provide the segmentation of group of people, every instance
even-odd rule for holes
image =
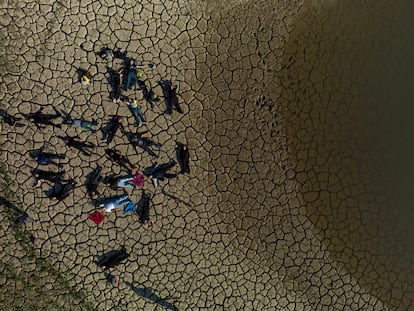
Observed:
[[[124,207],[123,214],[134,212],[138,214],[140,222],[148,226],[152,224],[150,220],[150,205],[152,194],[143,190],[141,198],[137,204],[126,193],[112,197],[99,199],[100,194],[99,185],[102,184],[113,189],[124,188],[142,188],[146,177],[150,179],[154,187],[158,187],[159,181],[176,177],[180,174],[186,174],[190,173],[188,148],[185,144],[177,143],[176,158],[166,163],[155,163],[140,172],[138,166],[131,163],[129,159],[118,150],[109,147],[119,130],[125,136],[135,152],[140,155],[142,150],[152,157],[157,158],[162,145],[148,137],[150,130],[127,132],[124,126],[122,116],[113,115],[101,128],[102,135],[101,141],[105,141],[108,146],[105,153],[109,160],[128,172],[126,175],[119,175],[101,176],[102,167],[98,165],[88,176],[85,184],[87,193],[90,198],[97,201],[102,211],[110,212]],[[135,87],[142,91],[143,99],[153,108],[155,103],[159,102],[160,98],[156,96],[151,86],[147,86],[146,82],[142,79],[144,66],[140,66],[122,50],[103,49],[97,54],[103,59],[110,62],[117,58],[123,59],[124,67],[117,70],[110,69],[113,92],[112,98],[114,103],[125,103],[134,118],[134,126],[138,128],[144,126],[147,121],[138,102],[135,98],[122,95],[122,90],[127,91]],[[65,154],[56,154],[43,147],[30,153],[39,166],[31,171],[35,180],[34,185],[39,187],[43,181],[54,183],[52,187],[47,193],[49,199],[61,201],[68,197],[78,183],[73,179],[66,179],[64,167]],[[99,122],[95,120],[85,120],[81,118],[74,118],[67,113],[52,106],[54,113],[44,113],[43,107],[33,113],[24,114],[20,117],[11,115],[6,111],[0,109],[0,115],[2,122],[11,126],[25,126],[21,121],[25,119],[33,123],[40,131],[48,126],[60,128],[64,125],[75,127],[94,134],[98,131]],[[162,80],[157,84],[161,86],[166,108],[164,112],[169,115],[175,110],[179,113],[183,113],[178,101],[177,87],[168,80]],[[68,147],[76,149],[85,156],[90,156],[95,150],[95,144],[81,139],[77,136],[58,136]],[[106,268],[111,268],[129,256],[124,247],[121,250],[104,256],[105,260],[98,260],[97,265]],[[93,76],[86,70],[81,77],[80,82],[87,85],[93,81]],[[19,220],[19,225],[31,219],[27,214]],[[170,172],[178,163],[181,169],[177,172]],[[43,169],[49,166],[57,167],[58,171]],[[146,66],[153,68],[152,63]]]

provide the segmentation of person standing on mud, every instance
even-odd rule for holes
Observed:
[[[183,113],[183,112],[179,104],[178,98],[177,91],[178,86],[172,84],[170,89],[169,96],[169,106],[167,106],[167,114],[172,114],[172,110],[174,109],[179,113]]]

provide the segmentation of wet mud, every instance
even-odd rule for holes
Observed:
[[[292,148],[291,159],[296,165],[296,179],[300,184],[300,191],[307,209],[307,214],[334,260],[358,280],[359,284],[381,300],[393,310],[407,310],[412,306],[414,283],[413,249],[414,234],[413,229],[412,194],[408,181],[413,177],[413,165],[411,160],[413,152],[411,117],[414,94],[409,84],[413,77],[414,68],[411,56],[414,48],[414,41],[404,31],[413,26],[413,6],[407,1],[392,1],[345,2],[325,1],[318,4],[311,3],[302,8],[284,51],[282,76],[284,87],[282,98],[283,114],[288,132],[289,144]]]
[[[321,2],[311,1],[290,12],[286,9],[284,23],[280,20],[280,7],[264,2],[249,2],[211,14],[206,61],[196,70],[204,85],[200,90],[208,100],[205,110],[210,126],[206,139],[213,145],[210,153],[218,194],[218,213],[213,217],[233,225],[225,227],[229,235],[234,234],[233,246],[239,249],[245,247],[248,254],[253,252],[256,263],[268,266],[273,274],[271,280],[291,290],[297,298],[319,307],[324,298],[312,291],[317,287],[330,292],[334,286],[345,286],[343,271],[347,272],[361,288],[393,310],[404,310],[412,306],[413,248],[411,200],[408,181],[412,173],[409,118],[413,94],[408,86],[414,68],[410,59],[413,43],[403,30],[413,25],[409,2],[351,2],[327,1]],[[330,306],[341,304],[332,297]],[[319,269],[331,272],[318,274]]]

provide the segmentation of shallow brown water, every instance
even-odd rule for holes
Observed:
[[[408,2],[311,1],[302,6],[283,8],[284,20],[281,16],[282,5],[259,0],[211,14],[206,61],[196,69],[203,82],[200,92],[207,98],[206,113],[211,126],[207,139],[212,145],[212,170],[217,173],[219,195],[217,221],[235,225],[236,231],[231,225],[227,226],[228,234],[235,233],[238,238],[233,240],[233,247],[244,246],[260,257],[252,257],[271,268],[278,281],[318,309],[318,295],[312,288],[331,290],[340,268],[347,270],[362,288],[394,310],[407,309],[412,303],[413,279],[413,218],[409,180],[413,174],[410,143],[411,126],[409,121],[410,101],[414,96],[408,85],[414,71],[410,57],[414,44],[404,30],[413,28],[412,5]],[[323,268],[330,273],[317,272],[320,266],[319,256],[325,257]]]
[[[412,163],[413,147],[411,136],[413,132],[411,117],[413,109],[411,104],[414,98],[413,89],[409,85],[413,78],[414,68],[411,56],[414,50],[414,40],[407,35],[407,29],[413,29],[413,5],[408,1],[367,1],[363,3],[355,1],[342,2],[326,1],[319,5],[309,4],[301,10],[284,51],[283,85],[284,113],[289,134],[292,160],[305,165],[296,178],[302,180],[301,192],[304,197],[310,219],[320,231],[320,235],[335,260],[357,278],[359,283],[394,309],[407,310],[412,303],[414,286],[413,245],[414,239],[411,181],[414,172]]]

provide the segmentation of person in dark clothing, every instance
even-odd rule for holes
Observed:
[[[19,123],[17,122],[23,119],[11,115],[6,112],[5,110],[1,109],[0,110],[0,117],[2,117],[2,121],[10,126],[22,127],[25,124]]]
[[[48,196],[50,199],[55,200],[61,201],[68,197],[71,191],[75,188],[76,182],[72,179],[64,183],[62,182],[58,182],[55,186],[53,190]]]
[[[118,130],[119,129],[123,130],[124,128],[122,122],[122,117],[117,116],[113,116],[104,128],[102,128],[103,136],[101,140],[106,140],[108,145],[109,144],[111,143],[115,135]]]
[[[190,157],[189,158],[189,153],[187,145],[179,143],[177,145],[176,153],[178,162],[180,166],[181,170],[180,172],[181,174],[190,173],[189,163]]]
[[[34,223],[35,221],[31,218],[29,216],[27,212],[25,212],[15,220],[14,224],[18,226],[20,226],[27,222],[29,222]]]
[[[47,125],[55,126],[59,128],[61,128],[61,126],[62,125],[53,123],[52,120],[53,120],[62,116],[61,115],[59,111],[54,107],[52,108],[55,110],[55,114],[42,114],[43,108],[42,106],[36,113],[23,114],[23,115],[27,121],[28,120],[32,122],[36,125],[38,129],[42,129],[46,128]]]
[[[146,176],[151,176],[158,177],[158,178],[166,174],[168,170],[175,166],[178,163],[174,160],[171,161],[160,165],[156,163],[150,167],[146,168],[143,173]],[[173,174],[171,175],[175,175],[177,174]]]
[[[86,156],[90,156],[90,153],[88,153],[92,150],[85,150],[88,149],[93,149],[95,148],[95,144],[92,143],[87,141],[81,141],[80,142],[79,137],[75,136],[76,137],[66,136],[68,137],[57,136],[62,139],[63,139],[67,146],[72,147],[79,150],[80,151]]]
[[[50,171],[46,171],[38,169],[34,169],[33,171],[32,169],[32,175],[34,176],[35,180],[34,186],[38,186],[40,185],[42,180],[45,180],[56,183],[62,180],[65,173],[65,171],[54,172]]]
[[[128,171],[132,169],[133,165],[132,164],[127,157],[123,156],[121,152],[119,150],[113,149],[106,149],[105,152],[110,160],[111,162],[115,163],[124,168]]]
[[[64,115],[62,124],[63,123],[64,124],[72,125],[70,126],[75,127],[81,128],[84,130],[89,131],[93,133],[96,133],[96,130],[92,128],[94,127],[92,126],[97,126],[98,124],[97,120],[88,121],[81,119],[74,119],[67,113],[62,111],[63,116]]]
[[[127,51],[121,50],[123,49],[118,48],[118,49],[113,51],[115,59],[116,58],[121,59],[125,61],[128,59]]]
[[[143,66],[138,66],[135,60],[130,58],[128,62],[126,62],[125,66],[121,71],[122,74],[124,74],[124,90],[126,90],[130,89],[138,83],[138,78],[136,72],[137,68],[143,68]]]
[[[102,167],[98,165],[97,165],[96,169],[91,173],[85,184],[87,191],[88,194],[90,198],[95,199],[99,194],[98,190],[97,189],[99,184],[102,180],[102,176],[100,176],[100,171],[101,173]]]
[[[141,90],[142,90],[144,100],[148,102],[152,110],[154,107],[154,102],[158,102],[159,100],[159,98],[157,98],[151,87],[147,87],[144,81],[140,80],[138,80],[138,85],[140,89]]]
[[[113,68],[107,66],[106,68],[109,76],[108,81],[109,82],[111,87],[112,87],[112,94],[111,92],[112,99],[114,103],[118,103],[121,102],[122,92],[121,88],[122,78],[122,69],[118,70],[114,70]]]
[[[103,183],[107,186],[114,190],[117,190],[118,186],[118,180],[120,176],[119,174],[113,174],[109,176],[107,176],[103,179]]]
[[[112,76],[113,80],[112,81],[114,89],[114,93],[113,102],[116,103],[121,101],[121,89],[122,73],[116,71],[115,70]]]
[[[151,155],[155,157],[159,157],[158,156],[151,148],[151,146],[154,146],[159,149],[161,148],[161,144],[157,143],[153,141],[147,137],[143,136],[149,131],[144,131],[142,132],[133,133],[129,132],[124,132],[128,140],[131,144],[137,154],[139,154],[138,149],[138,147],[142,148],[145,151]]]
[[[150,220],[149,209],[150,211],[150,203],[151,195],[144,192],[143,190],[142,196],[139,202],[138,201],[138,206],[141,210],[139,214],[138,214],[140,222],[145,225],[147,225],[152,226],[152,222]],[[138,210],[135,212],[138,213]]]
[[[122,50],[122,49],[113,50],[107,47],[103,47],[100,51],[96,53],[99,56],[103,59],[109,62],[113,60],[113,58],[117,58],[125,60],[127,59],[127,52]]]
[[[111,179],[107,181],[109,181],[109,185],[113,188],[131,188],[129,189],[141,188],[144,184],[144,175],[140,173],[135,174],[137,175],[129,175],[123,176],[117,175],[116,177],[111,175]]]
[[[63,165],[54,161],[54,159],[65,159],[66,156],[63,154],[55,154],[47,152],[43,152],[43,148],[41,148],[39,152],[34,156],[35,159],[39,165],[47,165],[51,164],[61,168],[63,167]]]
[[[19,215],[19,217],[15,220],[14,224],[17,225],[21,225],[25,223],[26,222],[36,222],[31,218],[29,217],[27,212],[22,210],[15,205],[14,204],[3,197],[0,196],[0,206],[4,206],[6,208],[10,209],[12,213],[15,213]]]
[[[183,112],[179,104],[177,93],[177,86],[172,84],[172,82],[168,80],[162,80],[158,82],[159,84],[162,88],[166,106],[167,107],[165,111],[166,114],[171,115],[174,108],[178,113],[183,113]]]
[[[167,163],[161,164],[162,165],[155,164],[150,167],[146,168],[143,173],[143,174],[151,179],[153,184],[155,188],[158,186],[158,179],[160,180],[164,180],[165,178],[169,178],[168,179],[177,177],[177,174],[173,173],[168,173],[169,170],[177,164],[177,162],[173,160]]]
[[[183,112],[179,104],[177,93],[177,90],[178,86],[176,85],[171,85],[170,92],[170,96],[169,98],[170,104],[169,108],[167,105],[167,110],[168,108],[171,113],[166,113],[171,114],[172,112],[172,108],[173,109],[180,113],[184,113]]]
[[[125,247],[123,247],[119,250],[115,250],[108,253],[104,255],[96,262],[97,266],[98,266],[106,270],[115,267],[128,258],[129,256]]]
[[[113,60],[114,56],[114,51],[112,49],[106,48],[102,48],[100,52],[97,53],[102,59],[107,61],[109,62]]]

